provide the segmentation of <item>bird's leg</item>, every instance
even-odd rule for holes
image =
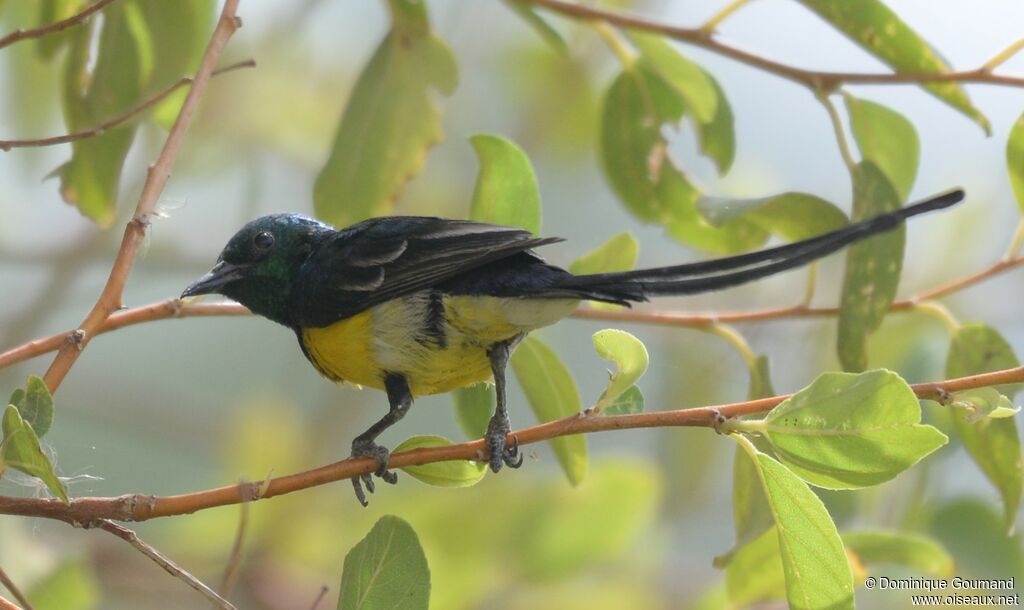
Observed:
[[[498,473],[504,464],[514,469],[520,467],[523,459],[515,439],[510,446],[506,446],[506,439],[511,428],[506,406],[506,384],[505,373],[512,346],[522,337],[518,337],[512,340],[494,344],[488,350],[488,357],[491,365],[496,391],[496,409],[489,422],[485,438],[490,452],[490,466],[493,472]]]
[[[351,457],[360,458],[366,457],[375,459],[380,467],[372,474],[364,474],[352,478],[353,486],[358,500],[364,507],[368,505],[363,489],[363,484],[370,493],[374,492],[373,476],[378,476],[386,482],[393,484],[397,481],[397,474],[387,468],[390,453],[388,449],[377,444],[375,440],[382,432],[403,418],[412,404],[413,398],[405,377],[398,374],[388,374],[385,380],[385,388],[388,396],[390,408],[388,413],[368,429],[353,440]]]

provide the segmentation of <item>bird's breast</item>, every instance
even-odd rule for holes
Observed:
[[[357,315],[320,328],[304,328],[301,333],[303,346],[309,358],[322,374],[334,380],[383,389],[385,375],[395,373],[405,376],[414,395],[425,395],[447,392],[491,379],[491,371],[486,349],[495,343],[508,340],[561,319],[575,308],[577,302],[572,300],[513,298],[467,295],[449,295],[434,291],[422,291],[383,303]]]

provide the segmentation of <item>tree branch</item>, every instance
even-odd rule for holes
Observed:
[[[31,603],[21,590],[19,589],[2,568],[0,568],[0,582],[14,597],[24,610],[33,610]],[[0,608],[4,607],[0,604]]]
[[[0,595],[0,610],[24,610],[12,602]]]
[[[127,223],[121,245],[105,286],[94,306],[80,326],[69,336],[74,338],[64,343],[43,378],[51,392],[55,392],[83,350],[110,315],[121,308],[123,289],[137,253],[142,243],[159,197],[167,181],[184,136],[221,54],[231,36],[241,25],[235,14],[239,0],[225,0],[220,18],[202,59],[200,66],[177,118],[156,161],[150,168],[132,219]]]
[[[173,576],[181,580],[200,593],[221,610],[237,610],[237,608],[191,574],[179,566],[154,547],[145,542],[132,530],[108,520],[100,520],[94,525],[126,541]]]
[[[205,509],[274,497],[373,472],[380,466],[372,458],[345,459],[316,469],[254,483],[244,483],[174,496],[152,496],[136,494],[113,497],[85,497],[73,499],[67,504],[55,499],[0,497],[0,514],[38,517],[63,521],[76,526],[90,526],[108,519],[120,521],[144,521],[157,518],[189,514]],[[524,445],[576,434],[626,429],[666,427],[715,427],[723,416],[729,418],[769,411],[791,395],[779,396],[716,406],[612,416],[579,414],[510,433],[509,439]],[[1024,381],[1024,366],[954,379],[912,385],[915,394],[922,399],[933,399],[958,391]],[[417,449],[391,454],[389,467],[398,468],[452,460],[484,460],[487,456],[486,441],[478,440],[449,446]]]
[[[103,9],[106,5],[110,4],[115,0],[100,0],[88,6],[78,13],[66,19],[50,24],[27,30],[18,29],[0,38],[0,49],[22,40],[37,38],[82,24],[95,13]]]
[[[607,22],[623,28],[650,32],[700,47],[770,73],[805,85],[814,90],[831,91],[843,84],[915,84],[938,82],[982,83],[1018,87],[1024,87],[1024,77],[1003,76],[994,74],[985,66],[972,70],[929,73],[869,73],[816,71],[799,68],[769,59],[720,42],[704,29],[673,26],[640,17],[618,12],[604,10],[587,4],[579,4],[563,0],[520,0],[525,3],[540,6],[573,19]]]
[[[193,83],[195,78],[186,76],[173,83],[153,96],[141,102],[124,113],[92,128],[64,135],[38,139],[8,140],[0,140],[0,150],[5,152],[15,148],[50,146],[74,141],[100,135],[106,131],[127,121],[154,106],[182,87]],[[215,76],[242,68],[255,67],[255,62],[252,58],[214,71],[210,76]]]
[[[838,307],[810,307],[803,304],[747,311],[714,313],[688,313],[633,310],[600,310],[584,308],[577,309],[571,316],[580,319],[626,322],[693,328],[700,328],[721,324],[743,323],[785,318],[830,316],[838,314]],[[186,304],[177,298],[163,301],[115,313],[106,320],[95,334],[101,334],[144,322],[173,318],[250,315],[249,309],[234,303],[202,303]],[[969,287],[1009,270],[1024,265],[1024,256],[998,262],[983,270],[893,303],[891,310],[897,312],[911,311],[919,302],[936,299]],[[65,331],[29,342],[0,353],[0,369],[58,349],[65,343],[75,341],[75,331]]]

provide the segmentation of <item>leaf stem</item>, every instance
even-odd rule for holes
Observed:
[[[949,309],[936,301],[930,300],[917,303],[914,308],[917,311],[928,314],[940,320],[946,327],[951,335],[955,334],[958,330],[960,326],[959,322]]]
[[[735,418],[728,419],[723,423],[719,425],[718,430],[720,433],[732,436],[737,433],[744,434],[756,433],[757,434],[763,434],[767,428],[767,423],[763,420],[758,420],[754,419],[748,420]]]
[[[821,89],[815,90],[815,96],[827,111],[843,162],[847,167],[852,175],[856,167],[857,163],[853,156],[846,137],[843,125],[837,110],[829,97],[829,93]]]
[[[636,53],[628,44],[623,37],[617,30],[607,23],[603,21],[593,21],[591,24],[592,28],[598,33],[617,57],[624,67],[628,68],[634,64],[637,57]]]
[[[1012,239],[1011,244],[1003,260],[1008,261],[1013,260],[1017,256],[1021,249],[1022,245],[1024,245],[1024,219],[1019,224]]]
[[[1024,48],[1024,38],[1021,38],[983,64],[980,70],[990,72],[1000,65],[1004,63]]]
[[[735,12],[750,2],[752,0],[733,0],[717,12],[706,22],[699,29],[709,36],[714,33],[718,26]]]
[[[813,300],[816,290],[818,263],[817,261],[812,261],[807,268],[807,280],[804,297],[801,302],[801,305],[809,308]]]
[[[743,336],[733,327],[723,324],[714,324],[703,329],[726,340],[741,356],[749,368],[756,367],[757,356],[751,348],[749,344]]]

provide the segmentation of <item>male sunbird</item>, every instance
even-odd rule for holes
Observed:
[[[532,249],[563,240],[533,236],[529,231],[477,222],[433,217],[384,217],[370,219],[340,230],[298,214],[273,214],[249,222],[230,239],[212,270],[183,291],[182,297],[218,293],[240,302],[255,313],[294,330],[304,355],[322,375],[336,382],[344,381],[386,391],[390,412],[352,441],[352,456],[374,458],[380,467],[373,474],[392,484],[398,476],[388,469],[389,451],[374,440],[406,414],[416,396],[447,392],[493,379],[497,403],[486,432],[489,466],[496,473],[505,465],[517,469],[523,461],[514,438],[508,439],[510,423],[506,407],[506,367],[511,351],[526,334],[567,316],[584,300],[626,305],[656,296],[687,295],[731,287],[806,264],[864,238],[896,228],[909,217],[955,204],[965,196],[961,190],[953,190],[907,207],[809,239],[755,252],[669,267],[578,276],[545,261]],[[373,493],[373,477],[366,475],[352,478],[358,500],[366,506],[362,483]]]

